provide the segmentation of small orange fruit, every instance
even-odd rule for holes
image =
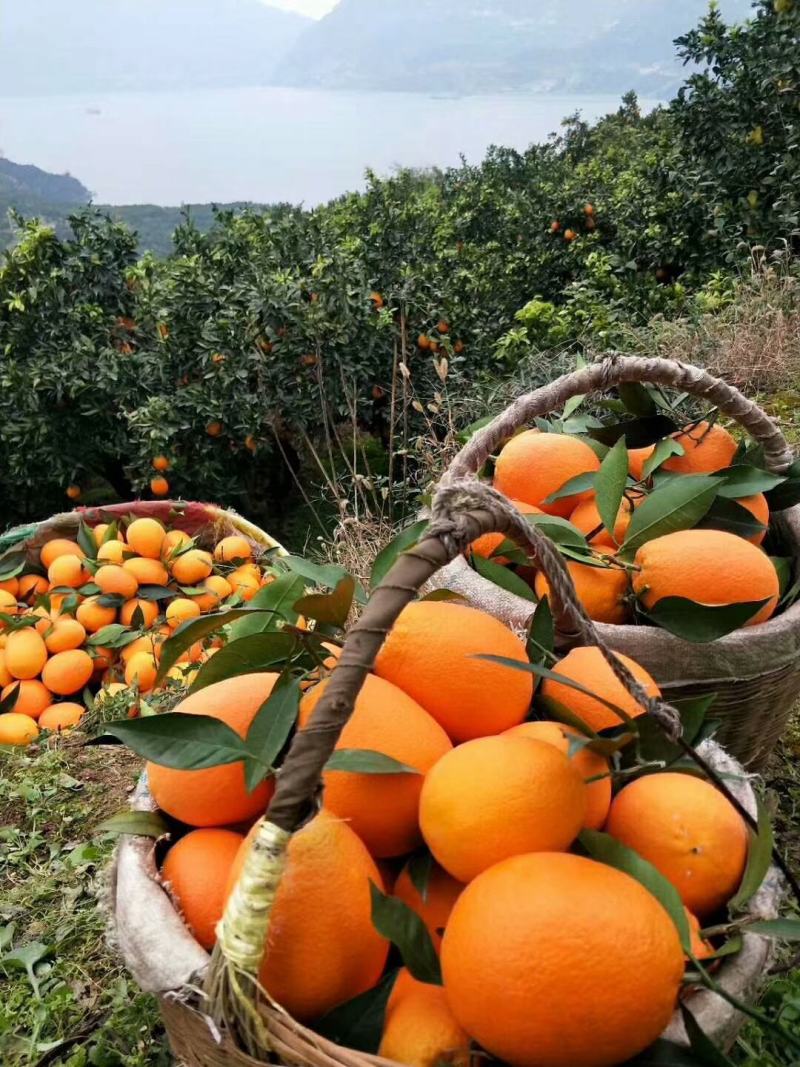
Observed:
[[[41,714],[52,702],[52,695],[38,678],[19,681],[14,681],[3,688],[1,696],[5,700],[18,686],[16,701],[12,709],[14,713],[24,715],[34,720],[38,719]]]
[[[81,487],[75,484],[70,484],[65,491],[69,499],[74,501],[80,499],[82,492]]]
[[[20,591],[20,583],[18,578],[14,577],[6,580],[0,581],[0,591],[11,594],[15,601]]]
[[[218,610],[222,601],[232,595],[233,589],[231,583],[219,575],[212,574],[202,582],[201,587],[207,591],[192,598],[198,605],[200,612],[204,614]]]
[[[7,615],[14,615],[18,614],[18,606],[16,598],[13,594],[4,590],[0,590],[0,613]]]
[[[370,883],[382,884],[377,866],[358,836],[344,823],[324,810],[292,836],[288,846],[287,863],[273,905],[260,979],[269,994],[297,1020],[310,1021],[327,1013],[332,1008],[375,986],[387,959],[388,945],[372,925]],[[258,825],[242,845],[232,872],[229,887],[236,884]]]
[[[374,290],[370,295],[370,299],[377,310],[382,308],[384,305],[384,300],[382,294]]]
[[[206,425],[206,433],[211,437],[219,437],[222,432],[222,424],[218,421],[213,421]]]
[[[434,863],[430,870],[424,896],[419,892],[412,879],[407,865],[403,868],[393,888],[393,895],[409,906],[425,923],[435,947],[439,950],[441,945],[442,933],[455,903],[464,888],[464,884],[451,877],[443,868]]]
[[[243,564],[227,575],[227,580],[234,594],[238,595],[246,602],[252,600],[261,587],[261,576],[257,566],[253,564]]]
[[[628,467],[630,475],[637,481],[641,481],[644,476],[644,466],[650,458],[655,450],[656,445],[651,445],[640,448],[628,450]]]
[[[159,559],[166,534],[163,526],[157,520],[147,517],[143,517],[134,520],[128,527],[126,532],[128,544],[133,552],[141,556],[153,559]]]
[[[76,649],[57,653],[48,660],[42,671],[42,680],[44,684],[51,692],[61,696],[69,696],[79,691],[88,683],[92,676],[94,668],[93,662],[87,651]]]
[[[125,543],[121,540],[116,539],[104,543],[98,548],[97,557],[98,562],[106,564],[117,565],[121,565],[130,555],[130,551]]]
[[[89,579],[89,575],[84,568],[82,560],[73,555],[65,555],[55,559],[48,569],[48,579],[52,588],[67,587],[75,589],[86,583]]]
[[[135,577],[139,585],[149,585],[166,586],[169,581],[169,574],[163,563],[159,560],[141,557],[133,557],[123,562],[123,568]]]
[[[156,659],[152,654],[143,651],[135,653],[127,660],[124,678],[128,686],[137,686],[141,692],[149,692],[155,684],[158,665]]]
[[[451,602],[417,601],[405,608],[384,643],[376,661],[375,673],[403,690],[429,712],[455,742],[500,732],[523,721],[527,714],[533,694],[532,676],[524,672],[476,658],[481,655],[491,654],[527,663],[528,659],[523,643],[512,631],[490,615],[476,609]]]
[[[167,622],[172,629],[175,629],[183,623],[191,619],[198,617],[201,613],[200,607],[194,600],[187,598],[178,598],[171,602],[166,611],[166,616]]]
[[[637,880],[609,866],[573,854],[535,853],[516,856],[485,870],[462,893],[451,914],[442,944],[442,967],[448,1002],[458,1022],[492,1055],[516,1067],[603,1067],[628,1061],[658,1038],[674,1012],[684,972],[684,959],[678,932],[664,908]]]
[[[125,602],[120,609],[120,622],[126,626],[134,625],[134,620],[140,613],[142,620],[137,624],[141,627],[148,628],[154,625],[158,617],[158,607],[156,602],[140,598],[134,598]]]
[[[252,548],[250,542],[244,537],[240,535],[231,535],[220,540],[214,550],[214,559],[218,562],[246,562],[252,560]]]
[[[629,592],[627,572],[621,567],[609,566],[599,567],[568,560],[567,569],[573,581],[578,598],[589,616],[594,621],[611,624],[623,624],[629,617],[629,610],[626,598]],[[549,594],[551,586],[543,573],[537,573],[534,583],[534,589],[540,599]]]
[[[417,342],[418,347],[422,350],[427,350],[431,348],[431,340],[428,336],[424,334],[420,334],[418,337]]]
[[[770,512],[768,503],[763,493],[759,493],[754,495],[740,499],[736,501],[739,505],[749,511],[756,521],[767,527],[769,526]],[[764,540],[767,533],[767,529],[762,530],[745,539],[755,545],[760,545]]]
[[[684,907],[686,918],[689,925],[690,933],[691,954],[695,959],[702,960],[707,959],[714,955],[715,949],[713,945],[702,937],[701,932],[701,925],[698,919],[689,909]]]
[[[149,653],[152,657],[156,655],[156,637],[152,634],[145,634],[123,647],[120,653],[121,660],[126,664],[136,653],[143,652]]]
[[[750,626],[769,620],[775,610],[780,593],[778,575],[769,557],[758,547],[731,533],[708,529],[690,529],[667,534],[647,542],[637,551],[634,562],[638,568],[633,577],[633,590],[648,610],[664,597],[679,597],[710,606],[717,606],[766,600],[765,605],[743,625]]]
[[[21,576],[19,580],[19,589],[18,593],[19,599],[28,603],[32,603],[39,597],[43,595],[48,591],[49,585],[47,579],[42,576],[32,574]]]
[[[194,544],[192,538],[184,531],[175,529],[168,532],[163,539],[160,556],[163,561],[168,562],[182,550],[190,547]]]
[[[16,682],[13,677],[7,669],[5,659],[5,649],[3,646],[0,650],[0,690]]]
[[[169,470],[171,465],[169,458],[162,454],[153,458],[152,462],[152,466],[156,471],[163,472]]]
[[[41,672],[47,661],[48,653],[44,640],[35,628],[28,627],[10,632],[8,635],[5,650],[6,668],[14,678],[23,680],[36,678]]]
[[[39,734],[38,728],[32,718],[22,714],[13,712],[0,715],[0,745],[25,746],[35,740]]]
[[[595,500],[591,499],[581,502],[570,516],[570,522],[588,539],[590,544],[596,546],[606,546],[614,550],[623,542],[634,511],[634,503],[625,497],[620,506],[612,535],[605,527],[599,513]]]
[[[150,763],[146,766],[152,795],[161,809],[173,817],[192,826],[232,825],[263,814],[274,790],[273,778],[262,782],[249,794],[246,789],[242,762],[193,771],[175,770]],[[207,687],[187,697],[174,710],[183,714],[207,715],[221,720],[244,738],[256,714],[271,692],[279,676],[270,672],[233,677]]]
[[[255,454],[257,450],[258,446],[256,438],[253,434],[248,434],[245,438],[244,443],[244,447],[253,454]]]
[[[46,542],[42,547],[40,553],[40,559],[43,567],[49,568],[56,558],[66,555],[72,555],[82,560],[85,558],[85,554],[76,541],[58,538]]]
[[[435,1067],[446,1064],[456,1067],[468,1067],[470,1060],[470,1037],[456,1021],[448,1005],[444,987],[418,981],[405,968],[401,968],[387,1004],[382,1036],[378,1055],[386,1060],[415,1067]]]
[[[149,481],[150,489],[154,496],[160,497],[164,497],[168,495],[170,491],[170,486],[168,480],[162,476],[155,476]]]
[[[418,822],[419,801],[425,774],[452,746],[444,730],[422,707],[395,686],[373,675],[368,675],[355,703],[355,709],[340,735],[336,748],[369,750],[381,753],[415,769],[419,773],[397,774],[361,774],[344,771],[330,771],[323,774],[323,804],[333,814],[348,822],[374,856],[382,858],[406,854],[421,844]],[[322,682],[302,698],[298,725],[305,728],[329,682]]]
[[[725,904],[739,886],[746,862],[748,849],[748,832],[744,821],[726,798],[707,781],[686,774],[665,772],[643,776],[622,789],[612,802],[606,831],[654,865],[677,889],[685,906],[702,919]]]
[[[78,725],[84,716],[86,709],[78,703],[65,702],[51,705],[43,711],[38,721],[40,729],[45,729],[55,732],[63,732],[71,729]]]
[[[562,227],[561,222],[557,220],[553,220],[550,225],[550,229],[552,233],[559,233]]]
[[[76,619],[85,629],[89,633],[96,633],[104,627],[115,622],[117,613],[114,607],[101,605],[98,601],[100,596],[90,596],[79,605],[76,611]]]
[[[576,239],[577,235],[575,231],[569,228],[564,231],[564,238],[566,242],[570,243]]]
[[[92,531],[95,543],[98,549],[103,545],[107,532],[110,528],[110,524],[104,523],[100,523],[94,527]],[[121,533],[118,530],[113,540],[119,541],[123,540]]]
[[[590,497],[593,491],[569,495],[549,504],[544,501],[573,478],[581,474],[598,471],[600,464],[598,457],[584,441],[566,434],[542,433],[537,430],[529,430],[511,439],[502,449],[496,463],[494,481],[495,488],[511,499],[518,500],[537,506],[547,513],[566,518],[581,501]]]
[[[618,679],[598,648],[587,646],[574,647],[556,666],[555,673],[576,682],[597,696],[588,696],[565,684],[547,679],[542,684],[541,695],[557,702],[567,708],[595,732],[622,725],[623,720],[595,697],[600,697],[622,709],[629,717],[634,718],[644,713],[643,709],[627,691]],[[620,653],[614,655],[628,668],[650,697],[660,697],[660,690],[648,672],[632,659]]]
[[[209,952],[216,942],[216,927],[222,917],[227,893],[227,886],[234,862],[244,839],[242,835],[226,829],[205,828],[195,830],[185,835],[169,850],[161,870],[162,881],[166,883],[182,917],[197,941]]]
[[[64,617],[56,620],[50,631],[45,637],[45,642],[47,649],[50,654],[67,651],[81,647],[86,639],[86,631],[83,625],[75,619]]]
[[[450,329],[449,323],[445,319],[440,319],[437,324],[437,331],[441,334],[445,335],[449,333]]]
[[[213,560],[211,554],[203,550],[197,549],[191,549],[173,559],[170,567],[173,578],[182,585],[194,585],[200,582],[211,574],[213,567]]]
[[[670,457],[662,466],[663,470],[686,474],[711,473],[730,466],[737,451],[737,443],[730,433],[719,425],[702,421],[672,436],[675,440],[684,447],[684,455]]]
[[[505,734],[465,742],[443,756],[426,775],[420,797],[419,820],[424,839],[439,864],[459,881],[467,882],[495,863],[519,853],[566,850],[572,843],[583,825],[587,805],[586,788],[579,773],[564,754],[551,744]]]
[[[134,597],[138,590],[139,584],[134,574],[123,566],[112,564],[101,566],[95,573],[94,582],[100,589],[102,594],[110,595],[115,594],[127,599]]]

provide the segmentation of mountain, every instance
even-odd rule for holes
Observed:
[[[36,201],[75,206],[88,203],[91,196],[90,192],[80,181],[69,175],[55,175],[32,165],[20,165],[0,156],[0,199],[16,205]]]
[[[0,0],[0,96],[255,85],[266,84],[277,61],[289,50],[312,22],[309,18],[269,7],[256,0],[35,0]]]
[[[648,95],[664,96],[681,81],[681,68],[671,41],[695,25],[709,5],[705,0],[567,0],[383,0],[342,0],[330,14],[310,27],[277,66],[275,78],[281,84],[305,87],[417,91],[429,93],[471,93],[513,89],[579,93],[618,93],[633,89]],[[720,6],[724,17],[736,22],[748,16],[752,0],[722,0]]]

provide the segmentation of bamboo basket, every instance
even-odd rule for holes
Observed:
[[[194,941],[159,882],[152,840],[130,836],[121,839],[112,873],[112,902],[117,944],[129,968],[143,989],[157,994],[166,1031],[176,1060],[187,1067],[251,1067],[264,1061],[300,1067],[374,1067],[389,1061],[337,1046],[296,1021],[257,990],[255,984],[269,924],[269,914],[290,835],[314,813],[321,775],[381,644],[403,608],[436,571],[458,555],[476,537],[493,530],[504,532],[529,552],[550,579],[554,615],[580,633],[585,643],[598,644],[624,683],[673,737],[680,731],[674,709],[646,697],[628,671],[613,658],[578,603],[563,561],[551,542],[527,525],[499,494],[471,481],[440,491],[433,503],[433,522],[422,543],[400,557],[350,630],[339,662],[306,730],[296,733],[278,778],[276,791],[218,929],[218,943],[212,958]],[[725,989],[741,998],[752,998],[770,959],[770,943],[759,935],[745,933],[741,953],[724,961],[718,977]],[[690,1007],[702,1028],[720,1045],[730,1044],[741,1022],[739,1014],[715,993],[699,990],[690,997]],[[753,814],[756,800],[741,768],[713,741],[703,743],[704,759],[719,773],[735,776],[732,785],[740,802]],[[779,873],[772,869],[748,906],[751,917],[775,917],[782,892]],[[687,1041],[678,1010],[664,1036],[681,1044]],[[144,779],[133,800],[136,810],[155,810]],[[242,1008],[231,995],[234,984],[250,994]]]
[[[784,731],[800,692],[800,602],[766,622],[741,629],[708,644],[692,644],[658,628],[646,626],[597,624],[598,633],[609,647],[636,660],[654,676],[668,701],[716,693],[712,714],[721,723],[717,740],[748,769],[761,768]],[[507,439],[539,418],[560,410],[571,397],[599,393],[622,383],[641,382],[674,389],[708,401],[740,425],[764,450],[766,468],[773,473],[785,473],[795,456],[775,422],[735,388],[696,367],[665,359],[612,356],[520,397],[469,441],[448,467],[441,484],[476,476]],[[474,571],[462,554],[436,575],[432,584],[458,592],[472,603],[517,629],[525,628],[532,612],[531,603],[494,585]],[[800,571],[800,505],[772,515],[771,528],[780,543],[782,553],[791,557],[792,581]],[[565,650],[575,643],[573,634],[561,628],[558,645]]]

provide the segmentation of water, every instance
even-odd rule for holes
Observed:
[[[589,121],[620,106],[617,97],[582,97],[515,94],[453,98],[401,93],[373,94],[273,88],[245,88],[180,92],[126,93],[52,97],[0,98],[0,149],[10,159],[58,173],[69,171],[92,191],[97,202],[112,204],[253,201],[318,203],[363,185],[366,166],[383,174],[398,165],[419,167],[456,164],[462,152],[471,163],[479,161],[491,143],[522,149],[558,130],[562,117],[579,109]]]

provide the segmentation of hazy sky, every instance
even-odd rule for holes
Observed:
[[[339,0],[261,0],[271,6],[277,7],[316,18],[322,17],[335,7]]]

